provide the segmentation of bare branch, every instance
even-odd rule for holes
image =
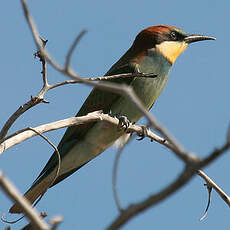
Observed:
[[[175,181],[165,188],[163,189],[159,192],[151,196],[143,201],[136,204],[131,205],[120,213],[120,214],[112,223],[107,229],[108,230],[116,230],[118,229],[126,223],[133,217],[137,215],[156,204],[163,200],[167,198],[174,193],[184,186],[185,184],[189,182],[189,181],[195,173],[195,170],[191,167],[186,167],[185,169],[179,176]]]
[[[207,157],[208,161],[205,159],[202,161],[187,167],[178,179],[157,194],[151,196],[140,203],[134,204],[125,209],[122,209],[122,211],[112,224],[106,229],[113,230],[118,229],[126,223],[133,217],[135,216],[163,200],[167,198],[174,193],[188,182],[195,173],[199,175],[204,178],[209,188],[213,188],[230,207],[230,197],[218,186],[203,172],[200,170],[194,171],[202,166],[206,165],[212,162],[216,159],[217,155],[219,156],[229,149],[226,147],[228,144],[227,142],[224,146],[214,151],[211,155],[215,154],[215,157]],[[169,142],[161,140],[162,141],[156,140],[169,148],[175,148]],[[209,192],[209,199],[207,207],[203,217],[201,219],[205,218],[210,202],[210,198],[211,194]],[[146,135],[149,136],[150,131],[146,129],[147,133]],[[229,138],[226,139],[229,140]]]
[[[213,188],[228,205],[230,208],[230,198],[216,183],[202,171],[200,170],[198,170],[197,173],[200,176],[206,181],[206,183],[208,186]]]
[[[43,79],[43,89],[46,89],[48,86],[47,73],[46,69],[47,67],[45,58],[43,57],[40,51],[37,51],[34,55],[34,57],[38,57],[42,63],[42,71],[41,71]],[[42,42],[42,46],[44,49],[46,45],[48,41],[49,40],[44,40],[41,36],[40,38]]]
[[[96,111],[94,112],[87,114],[89,115],[78,117],[74,117],[46,124],[41,125],[33,129],[40,133],[40,134],[58,129],[77,125],[89,123],[99,121],[105,121],[117,126],[119,123],[118,119],[105,114],[101,113],[101,111]],[[36,132],[30,130],[30,128],[26,128],[18,131],[15,133],[5,138],[0,141],[0,154],[2,153],[9,148],[26,140],[38,134],[34,133]],[[155,134],[149,130],[148,129],[147,135],[150,139],[158,142],[162,144],[171,149],[173,149],[173,147],[169,142]],[[143,133],[143,130],[142,126],[134,125],[131,124],[127,129],[127,132],[135,132],[139,135]]]
[[[99,121],[103,121],[108,122],[116,126],[117,126],[119,122],[118,119],[102,113],[97,111],[81,117],[74,117],[46,124],[33,128],[37,132],[41,134],[47,132],[66,127]],[[27,128],[18,131],[10,136],[0,141],[0,154],[11,147],[24,141],[36,135],[36,133]],[[213,188],[214,188],[226,203],[230,206],[230,197],[219,188],[205,173],[200,170],[196,173],[206,180],[206,183],[211,183]],[[146,136],[155,141],[163,145],[172,150],[175,149],[168,141],[152,132],[148,128]],[[128,127],[127,132],[135,132],[140,135],[144,132],[142,126],[132,125],[132,124]],[[212,161],[208,161],[209,164],[216,158],[213,158]]]
[[[0,132],[0,140],[6,136],[9,130],[15,121],[25,112],[31,108],[42,102],[45,103],[49,103],[44,99],[44,95],[50,90],[64,85],[71,84],[82,83],[82,81],[76,80],[70,80],[50,85],[48,83],[46,75],[46,63],[43,59],[42,62],[42,67],[43,83],[43,87],[37,96],[33,97],[30,98],[32,99],[24,104],[24,105],[20,106],[18,110],[12,114],[5,124]],[[91,81],[98,81],[115,79],[122,78],[134,77],[149,78],[154,78],[158,76],[156,75],[151,74],[133,73],[129,73],[125,74],[121,74],[109,76],[103,76],[92,78],[86,78],[86,80]],[[41,58],[38,54],[35,56],[39,56],[40,60]]]
[[[36,211],[36,210],[32,208],[32,207],[29,203],[19,192],[14,186],[6,177],[1,171],[0,173],[0,186],[2,189],[8,196],[13,202],[18,203],[21,207],[23,211],[27,217],[36,228],[36,229],[43,230],[49,230],[49,226],[45,223]]]
[[[42,47],[44,46],[40,44],[40,40],[41,36],[39,34],[31,16],[28,9],[27,5],[26,0],[21,0],[21,1],[23,8],[24,14],[25,16],[32,33],[33,36],[32,36],[36,45],[38,48],[38,49],[47,61],[50,61],[48,60],[50,59],[48,54],[46,51],[47,55],[45,55],[43,51],[44,49],[45,51],[45,47]],[[58,68],[59,66],[57,65],[56,67]]]
[[[202,171],[200,170],[198,170],[197,173],[199,176],[203,178],[206,182],[205,186],[207,187],[209,196],[208,198],[208,202],[207,207],[204,213],[204,215],[199,219],[202,220],[206,217],[207,213],[211,200],[211,193],[213,188],[220,196],[230,208],[230,196],[227,195],[215,182]],[[216,158],[211,158],[214,159]],[[222,147],[221,149],[223,149]],[[204,161],[205,163],[205,160]]]
[[[34,207],[35,207],[44,195],[48,189],[50,187],[51,187],[56,180],[59,175],[59,173],[61,165],[61,158],[60,153],[58,149],[55,144],[54,144],[46,137],[34,129],[30,127],[29,126],[28,130],[31,130],[41,137],[49,144],[54,148],[55,152],[56,154],[57,152],[58,164],[55,174],[54,173],[54,177],[53,180],[48,184],[44,191],[40,196],[33,206]]]
[[[67,54],[66,59],[66,61],[65,68],[67,72],[69,69],[71,57],[73,53],[74,50],[81,39],[86,33],[88,31],[84,29],[85,30],[82,30],[78,36],[76,38],[70,48]]]
[[[33,226],[31,222],[30,223],[26,225],[26,226],[21,229],[22,230],[36,230]],[[48,215],[44,212],[42,212],[40,215],[41,218],[43,219]]]
[[[31,97],[31,100],[27,102],[23,105],[19,107],[17,111],[12,114],[3,127],[0,133],[0,140],[6,136],[8,132],[8,131],[12,125],[16,120],[19,117],[26,111],[34,106],[38,104],[43,100],[36,97]]]
[[[208,201],[205,211],[203,215],[200,219],[201,222],[207,215],[207,214],[211,201],[212,188],[209,184],[205,184],[206,187],[208,191]]]
[[[227,152],[230,148],[230,139],[228,138],[227,137],[227,142],[222,146],[223,147],[217,148],[206,157],[201,163],[201,167],[203,167],[207,165],[211,162],[212,162],[217,158],[221,156],[223,154]]]
[[[33,128],[35,130],[39,133],[41,134],[50,131],[71,126],[76,125],[87,123],[104,120],[104,121],[111,122],[111,123],[117,125],[119,121],[115,118],[109,117],[111,116],[101,114],[97,111],[89,114],[86,116],[78,117],[74,117],[66,119],[59,121],[53,122]],[[9,148],[30,138],[37,135],[35,132],[30,130],[30,128],[26,128],[18,131],[10,136],[0,141],[0,154],[2,153]]]
[[[117,182],[118,166],[119,162],[122,152],[124,148],[131,140],[131,137],[125,144],[118,149],[113,166],[112,180],[113,190],[113,194],[116,205],[120,213],[123,211],[123,210],[119,197],[117,189]]]
[[[103,81],[117,79],[127,78],[131,77],[146,78],[155,78],[158,76],[153,74],[137,73],[127,73],[123,74],[120,74],[108,76],[101,76],[93,78],[83,78],[89,81]],[[80,80],[68,80],[66,81],[60,82],[49,86],[49,90],[63,85],[71,84],[82,83],[82,81]]]
[[[10,128],[16,120],[18,118],[25,112],[36,105],[42,102],[47,103],[43,96],[49,89],[46,72],[46,62],[42,55],[41,56],[40,52],[36,52],[35,56],[40,58],[40,60],[42,63],[42,72],[43,82],[43,86],[39,94],[35,97],[32,97],[31,95],[31,100],[25,103],[24,105],[20,106],[18,110],[12,114],[5,124],[0,132],[0,140],[6,136]],[[47,42],[48,41],[41,38],[42,42],[42,45],[44,48]]]
[[[59,224],[63,221],[63,217],[62,216],[58,216],[56,217],[55,217],[49,220],[51,221],[49,221],[52,225],[52,226],[51,230],[56,230]]]

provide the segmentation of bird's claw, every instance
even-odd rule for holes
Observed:
[[[137,138],[138,141],[140,141],[144,139],[148,134],[149,127],[145,126],[141,126],[142,129],[142,133],[141,133],[137,135],[141,138]]]
[[[110,116],[112,116],[112,111],[110,109],[108,112],[109,117]]]
[[[123,116],[120,115],[116,116],[119,121],[118,128],[117,126],[118,131],[121,131],[124,127],[125,132],[127,130],[130,125],[130,122],[126,116]]]

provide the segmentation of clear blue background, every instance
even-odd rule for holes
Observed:
[[[72,58],[72,67],[83,77],[93,77],[103,75],[131,45],[137,33],[145,27],[158,24],[174,25],[184,29],[187,33],[198,33],[215,36],[217,40],[192,44],[185,53],[180,56],[172,69],[169,81],[165,90],[151,111],[173,134],[187,149],[202,157],[208,154],[216,147],[224,143],[230,119],[229,98],[230,77],[229,72],[229,16],[230,4],[229,0],[215,1],[204,0],[200,1],[138,1],[134,0],[100,1],[79,0],[59,1],[30,1],[28,4],[40,32],[43,37],[49,40],[47,48],[59,63],[64,63],[66,52],[77,34],[84,28],[88,29],[88,33],[82,40]],[[118,215],[112,193],[112,168],[116,151],[110,148],[66,180],[49,190],[37,207],[39,211],[46,211],[50,217],[60,214],[65,218],[59,229],[105,229]],[[0,96],[1,100],[0,121],[1,127],[16,109],[38,93],[42,85],[41,68],[40,62],[32,57],[36,49],[19,1],[3,1],[1,5],[0,21],[1,29],[0,45],[1,49],[1,75]],[[229,208],[214,191],[208,217],[200,223],[199,219],[202,215],[207,203],[207,193],[202,179],[197,176],[177,193],[158,205],[137,216],[122,228],[126,230],[145,229],[226,229],[230,226],[229,221],[230,215]],[[164,187],[178,175],[184,165],[170,151],[163,146],[145,139],[141,142],[134,141],[124,150],[119,167],[119,193],[123,207],[141,200]],[[0,160],[0,168],[22,192],[26,191],[50,157],[53,151],[49,145],[37,136],[4,152]],[[48,93],[45,97],[51,104],[41,104],[28,111],[17,120],[10,132],[30,126],[34,127],[38,125],[74,116],[90,91],[90,87],[78,85],[60,87]],[[229,168],[229,151],[225,155],[204,170],[230,195]],[[48,78],[51,83],[67,79],[61,75],[48,66]],[[11,205],[10,200],[0,192],[0,213],[6,212]],[[57,145],[65,130],[59,130],[46,135]],[[26,224],[25,220],[11,227],[18,230]],[[15,219],[15,216],[7,215],[7,219]],[[0,223],[1,230],[5,225]]]

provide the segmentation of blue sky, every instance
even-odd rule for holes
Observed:
[[[88,31],[73,54],[71,65],[81,76],[88,77],[101,76],[110,68],[131,45],[137,33],[145,27],[158,24],[174,25],[183,29],[189,33],[198,33],[215,36],[217,40],[192,44],[179,58],[172,69],[166,88],[151,111],[187,149],[203,158],[216,147],[224,143],[230,119],[229,98],[230,77],[228,73],[229,57],[229,41],[230,33],[228,20],[229,16],[230,2],[226,0],[220,2],[207,0],[190,2],[182,1],[120,1],[91,1],[87,0],[51,1],[27,1],[42,37],[49,40],[47,48],[59,63],[64,63],[66,53],[75,36],[85,27]],[[116,152],[114,148],[110,148],[76,173],[61,183],[49,190],[37,207],[39,211],[46,211],[50,217],[60,214],[65,218],[59,229],[105,229],[118,214],[112,194],[112,168]],[[1,5],[1,76],[0,95],[1,99],[0,122],[1,126],[16,109],[39,91],[42,84],[40,72],[41,68],[39,61],[32,57],[36,49],[21,8],[20,1],[4,1]],[[220,227],[225,230],[229,225],[230,212],[228,207],[214,191],[211,205],[207,218],[202,222],[198,221],[206,207],[207,195],[203,180],[197,176],[177,193],[161,203],[136,217],[121,229],[128,230],[161,228],[162,229],[214,229]],[[169,150],[146,139],[141,142],[134,141],[124,150],[119,167],[118,189],[121,200],[124,207],[134,202],[139,201],[164,187],[178,175],[184,165]],[[26,191],[54,151],[38,136],[4,152],[0,160],[0,168],[22,192]],[[41,104],[27,112],[17,120],[9,133],[28,126],[34,127],[41,124],[73,116],[78,110],[90,91],[90,87],[81,85],[73,85],[59,88],[47,93],[46,98],[51,104]],[[228,152],[204,170],[210,176],[230,195],[230,185],[228,177],[230,156]],[[48,78],[51,83],[67,79],[48,66]],[[6,212],[11,205],[10,200],[0,192],[0,213]],[[65,130],[59,130],[46,135],[57,145]],[[13,226],[13,229],[19,229],[26,224],[25,220]],[[16,216],[7,215],[8,220]],[[0,224],[1,230],[6,225]],[[146,123],[143,118],[140,123]]]

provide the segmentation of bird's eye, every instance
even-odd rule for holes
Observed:
[[[174,40],[178,39],[177,38],[177,35],[175,31],[172,31],[170,34],[171,38]]]

